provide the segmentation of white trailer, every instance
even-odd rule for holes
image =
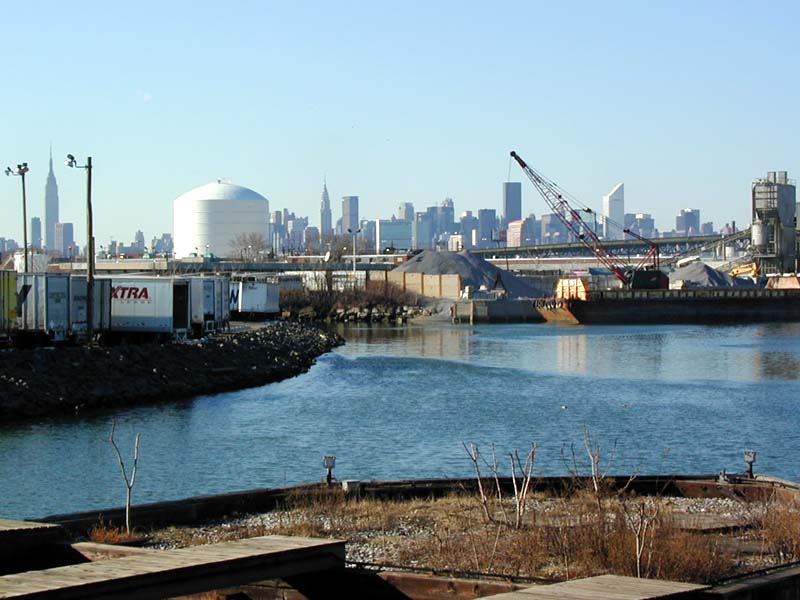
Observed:
[[[80,339],[85,339],[87,330],[87,308],[86,277],[82,275],[70,275],[70,330],[73,337]],[[110,329],[111,321],[111,281],[107,279],[95,279],[93,283],[93,333],[102,334]]]
[[[32,336],[45,337],[53,341],[62,342],[67,340],[70,329],[70,275],[57,273],[22,273],[17,275],[17,291],[20,307],[17,323],[17,328],[21,336]]]
[[[241,318],[250,317],[263,317],[280,313],[279,299],[280,295],[280,284],[260,281],[253,277],[244,277],[238,280],[231,281],[230,288],[230,310],[233,316],[237,316]]]
[[[199,336],[210,332],[222,330],[228,326],[230,319],[230,310],[227,300],[230,293],[230,279],[225,276],[205,276],[201,277],[190,277],[191,325],[194,335]]]
[[[126,333],[185,336],[190,324],[189,280],[181,277],[154,277],[114,275],[110,277],[111,283],[111,333]]]

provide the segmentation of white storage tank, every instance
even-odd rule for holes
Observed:
[[[174,202],[174,252],[176,258],[210,254],[224,258],[235,258],[240,251],[236,246],[235,241],[237,237],[254,234],[262,236],[265,242],[268,238],[269,204],[267,198],[248,188],[219,180],[196,188],[178,197]]]

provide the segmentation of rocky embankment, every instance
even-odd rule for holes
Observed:
[[[81,412],[115,406],[126,406],[170,400],[262,385],[295,376],[308,370],[319,356],[344,342],[339,336],[308,325],[284,322],[275,322],[250,331],[211,337],[200,340],[162,344],[127,345],[114,347],[17,349],[0,352],[0,420]]]

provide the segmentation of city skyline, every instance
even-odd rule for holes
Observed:
[[[700,208],[708,221],[748,223],[750,183],[769,169],[797,173],[800,139],[793,117],[798,85],[790,76],[800,61],[792,40],[798,6],[777,2],[772,10],[718,3],[663,5],[579,3],[571,7],[512,3],[513,21],[491,6],[442,2],[433,6],[396,8],[356,3],[318,7],[239,3],[223,13],[212,3],[158,5],[146,1],[133,6],[95,6],[79,13],[56,4],[44,12],[26,4],[0,25],[0,48],[11,63],[22,65],[0,106],[7,118],[0,121],[0,165],[29,162],[29,215],[44,217],[42,195],[51,141],[63,220],[75,223],[75,240],[84,241],[85,177],[61,168],[66,153],[93,158],[96,239],[129,239],[132,222],[154,237],[173,230],[171,204],[180,194],[221,177],[263,193],[275,207],[286,207],[318,224],[321,180],[326,179],[332,198],[358,194],[361,214],[368,219],[386,218],[403,201],[429,207],[450,196],[461,210],[503,209],[498,183],[507,180],[511,149],[584,203],[600,211],[602,194],[623,180],[631,209],[651,213],[663,229],[685,205]],[[19,187],[5,180],[0,195],[8,223],[0,235],[22,239]],[[524,181],[522,214],[542,214],[546,207]],[[760,84],[766,66],[781,82],[762,95]],[[612,25],[622,34],[611,38],[596,35]],[[225,45],[198,43],[210,37],[226,40]],[[603,93],[613,80],[615,95]],[[510,180],[522,179],[512,167]],[[690,199],[677,190],[692,189]]]
[[[502,188],[498,193],[497,204],[501,210],[487,206],[460,207],[455,212],[457,219],[462,213],[469,212],[476,213],[481,210],[491,209],[496,211],[498,218],[506,222],[505,210],[508,190],[513,188],[515,196],[515,205],[520,202],[523,210],[519,216],[515,209],[512,220],[523,219],[534,213],[538,218],[549,213],[549,209],[532,186],[525,187],[528,181],[517,181],[513,180],[501,182]],[[54,174],[53,159],[49,159],[42,213],[36,212],[36,193],[28,192],[29,230],[30,237],[33,218],[41,218],[44,224],[49,207],[50,214],[59,215],[59,196],[57,179]],[[331,209],[327,177],[323,181],[322,200],[317,206],[317,211],[309,213],[314,216],[309,219],[309,215],[302,215],[308,222],[310,226],[315,226],[321,229],[326,207],[331,219],[331,233],[335,232],[333,226],[337,221],[337,213]],[[399,218],[400,211],[404,206],[412,205],[415,212],[423,212],[427,207],[437,205],[439,201],[432,200],[428,202],[401,202],[399,207],[387,213],[360,217],[359,221],[376,221],[383,219]],[[102,237],[102,233],[94,235],[98,246],[101,242],[106,243],[126,244],[131,233],[120,226],[121,234]],[[667,232],[673,229],[669,224],[675,220],[686,207],[676,209],[676,213],[661,221],[655,218],[656,224],[655,228],[660,232]],[[590,206],[596,205],[598,216],[607,212],[609,194],[603,194],[596,203],[581,201]],[[655,214],[653,207],[636,204],[632,213],[626,207],[623,214],[645,214],[649,216]],[[170,227],[163,230],[148,232],[150,236],[155,237],[174,233],[174,224],[170,218]],[[740,223],[734,219],[726,219],[721,222],[714,222],[719,229],[725,224],[736,222],[740,228],[749,226],[749,220]],[[526,193],[534,197],[533,201],[527,200],[528,204],[539,203],[539,211],[526,209]],[[20,240],[6,231],[0,231],[0,237],[15,240],[20,244]],[[75,243],[82,249],[85,245],[85,239],[75,235]],[[608,239],[616,239],[615,235],[609,236],[602,228],[598,231]],[[355,198],[357,204],[359,196],[342,196],[340,200]],[[298,211],[291,206],[280,207],[293,213]],[[622,187],[623,183],[618,183],[612,188],[612,193]],[[624,218],[611,219],[621,225]],[[82,215],[78,214],[73,220],[79,223]],[[340,210],[338,214],[338,221],[344,216]],[[168,212],[172,213],[172,201]],[[13,231],[13,221],[9,225]],[[444,200],[453,200],[447,196]],[[43,232],[42,239],[47,240]],[[29,182],[31,178],[29,172],[28,176]],[[85,196],[81,202],[85,203]],[[702,206],[695,209],[702,210]],[[141,227],[134,224],[134,228]],[[85,208],[82,204],[79,209]],[[126,224],[127,229],[132,228]],[[751,182],[759,177],[754,177]]]
[[[268,214],[270,229],[277,224],[277,231],[272,231],[272,240],[267,240],[267,247],[279,253],[288,249],[281,236],[287,235],[287,223],[293,228],[289,248],[293,251],[304,249],[312,251],[324,245],[324,237],[331,235],[345,235],[357,230],[360,238],[381,247],[382,230],[387,230],[391,221],[394,233],[387,238],[397,249],[421,249],[427,247],[446,247],[447,237],[421,241],[411,229],[420,217],[434,219],[429,225],[436,234],[464,235],[459,247],[476,248],[492,246],[509,232],[509,246],[546,244],[566,241],[567,233],[549,209],[540,213],[520,214],[519,208],[522,198],[520,181],[502,182],[502,212],[485,207],[456,209],[453,199],[445,198],[440,205],[416,206],[411,202],[404,202],[392,213],[381,215],[374,219],[360,218],[358,212],[359,196],[345,196],[341,198],[341,215],[332,229],[320,239],[320,230],[307,215],[297,215],[287,206]],[[716,232],[712,222],[700,222],[700,208],[682,208],[674,217],[675,226],[671,228],[669,223],[658,226],[652,216],[636,206],[636,213],[625,210],[622,198],[624,182],[620,182],[607,194],[602,196],[602,208],[594,217],[594,225],[601,238],[612,240],[622,238],[622,227],[629,227],[640,235],[655,239],[663,236],[708,235]],[[162,253],[171,251],[172,231],[149,234],[151,241],[148,245],[141,230],[137,230],[132,243],[128,244],[126,236],[96,239],[98,253],[131,253],[136,256],[148,250]],[[56,235],[57,241],[48,249],[65,256],[81,255],[84,243],[72,237],[73,223],[59,223],[54,226],[63,228]],[[319,217],[320,223],[331,222],[335,212],[331,210],[327,181],[323,180]],[[55,183],[51,159],[45,196],[58,211],[57,192],[55,204],[51,200]],[[409,230],[399,238],[413,240],[411,244],[397,244],[397,226],[403,221],[409,221]],[[718,225],[720,231],[729,233],[744,227],[733,220]],[[12,242],[12,247],[20,246],[19,241],[0,232],[0,240]],[[30,219],[29,234],[37,231],[34,222],[40,219],[34,214]],[[314,242],[308,245],[303,241],[307,227]],[[686,214],[691,214],[691,226],[682,225]],[[63,227],[67,227],[69,241],[64,242]],[[38,247],[35,233],[31,239],[31,247]],[[469,229],[474,229],[478,236],[470,240]],[[516,223],[514,233],[510,233],[512,223]],[[610,198],[615,198],[612,211]],[[486,215],[490,213],[492,217],[487,222]],[[446,207],[447,214],[440,213]],[[606,217],[610,209],[613,215]],[[510,211],[510,218],[504,213]]]

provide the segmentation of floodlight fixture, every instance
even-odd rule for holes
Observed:
[[[27,231],[27,211],[25,175],[29,172],[28,164],[27,162],[23,162],[18,164],[17,165],[15,170],[10,167],[5,168],[5,173],[8,177],[12,175],[21,177],[22,191],[23,217],[23,246],[24,258],[23,263],[25,272],[28,273],[28,254]],[[26,322],[24,318],[24,326],[26,326]],[[27,311],[22,314],[25,315]]]

